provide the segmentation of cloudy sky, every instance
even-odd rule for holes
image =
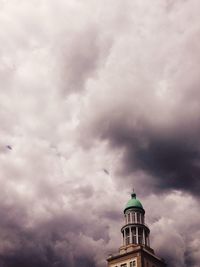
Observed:
[[[134,188],[146,211],[146,218],[151,231],[151,245],[158,255],[166,259],[170,267],[199,267],[200,257],[200,215],[199,211],[200,171],[200,24],[199,16],[200,2],[196,0],[103,0],[99,1],[87,0],[0,0],[0,182],[0,267],[106,267],[106,256],[111,252],[117,251],[121,241],[120,228],[123,223],[123,209],[130,196],[130,191]]]

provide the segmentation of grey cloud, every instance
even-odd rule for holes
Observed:
[[[126,150],[123,160],[124,160],[123,174],[130,174],[130,173],[138,170],[142,170],[150,174],[156,180],[159,189],[166,189],[171,188],[178,189],[182,189],[198,195],[200,185],[199,178],[200,171],[199,166],[200,154],[198,140],[194,141],[193,136],[182,136],[181,132],[185,130],[182,128],[178,138],[176,135],[172,136],[166,133],[155,134],[150,132],[148,129],[143,129],[143,133],[136,135],[135,130],[126,132],[126,128],[117,130],[113,129],[113,135],[111,135],[111,143],[118,146],[124,147]]]
[[[105,53],[103,45],[101,43],[100,34],[100,30],[95,24],[93,28],[91,25],[91,28],[83,30],[74,36],[70,37],[69,44],[62,48],[62,52],[60,60],[61,61],[60,65],[60,76],[61,86],[65,92],[77,92],[82,91],[85,87],[87,80],[93,78],[99,74],[95,73],[100,69],[102,62],[102,54],[105,61]]]
[[[113,47],[108,60],[110,63],[104,71],[101,78],[96,85],[99,90],[99,95],[89,92],[88,96],[90,100],[86,110],[83,110],[84,118],[80,123],[81,143],[87,142],[93,144],[90,140],[99,139],[109,142],[111,149],[119,148],[123,150],[122,163],[120,175],[125,176],[141,171],[145,172],[154,179],[158,190],[179,189],[188,191],[197,195],[200,187],[199,180],[199,167],[200,153],[199,135],[200,131],[199,124],[200,113],[199,104],[199,93],[198,89],[200,82],[198,68],[199,62],[195,54],[197,41],[193,31],[199,31],[199,24],[196,20],[196,15],[193,19],[196,26],[190,24],[190,31],[187,24],[179,25],[175,16],[176,10],[183,21],[188,15],[184,8],[182,1],[177,1],[177,6],[181,9],[180,14],[175,7],[167,14],[163,6],[155,6],[152,10],[160,15],[154,23],[146,24],[153,21],[151,15],[143,20],[142,28],[145,32],[138,34],[138,29],[129,22],[127,27],[130,32],[126,40],[120,39]],[[115,57],[124,59],[116,64]],[[129,57],[123,57],[126,52],[129,51]],[[119,33],[121,38],[125,37],[124,33]],[[180,30],[184,30],[184,34],[179,35]],[[170,17],[174,24],[172,28]],[[106,73],[112,72],[111,77]],[[165,36],[162,31],[166,30]],[[165,14],[164,18],[160,14]],[[138,48],[138,43],[142,44]],[[91,112],[95,109],[95,113]],[[89,134],[90,138],[86,138]]]
[[[1,204],[1,217],[2,219],[0,225],[1,229],[0,234],[1,239],[0,254],[0,260],[1,266],[36,266],[76,266],[80,261],[84,264],[87,264],[95,266],[95,255],[89,242],[81,240],[81,236],[86,236],[94,242],[102,238],[102,230],[105,234],[105,228],[100,229],[99,225],[96,227],[93,220],[90,224],[87,218],[79,211],[81,219],[77,215],[76,219],[73,214],[58,215],[53,218],[37,224],[31,227],[28,226],[29,220],[32,220],[26,216],[26,220],[21,218],[25,217],[20,215],[20,206],[17,207],[18,212],[15,211],[16,206],[11,209],[3,209]],[[83,241],[89,252],[84,252],[81,246]],[[91,229],[91,224],[93,225],[93,229]],[[6,221],[4,223],[4,217]]]
[[[187,266],[187,263],[191,261],[191,266],[198,266],[198,259],[199,249],[197,248],[199,241],[199,235],[198,226],[200,219],[197,211],[198,209],[198,199],[196,199],[189,194],[183,193],[180,191],[169,191],[159,196],[152,194],[143,202],[145,208],[147,206],[146,213],[147,223],[151,225],[151,244],[155,249],[157,254],[164,258],[168,263],[169,266]]]
[[[199,224],[198,209],[194,203],[194,198],[198,203],[199,179],[199,85],[199,3],[195,1],[152,1],[147,2],[139,0],[123,2],[119,0],[85,1],[22,1],[13,0],[12,2],[1,1],[0,55],[1,59],[0,70],[1,87],[0,94],[0,184],[1,188],[0,203],[0,265],[4,267],[33,266],[93,266],[100,267],[105,266],[106,253],[117,250],[120,243],[120,229],[123,218],[123,206],[128,199],[127,187],[135,186],[145,206],[152,230],[152,246],[174,267],[185,267],[189,262],[192,267],[199,267]],[[185,209],[191,211],[186,228]],[[181,195],[185,191],[190,193],[177,198],[176,188]],[[14,148],[10,151],[4,149],[7,144]],[[156,193],[154,201],[150,199],[152,193]],[[109,170],[109,175],[101,170]],[[172,249],[171,240],[176,246]]]
[[[146,115],[135,118],[134,107],[130,106],[130,115],[125,113],[116,118],[117,109],[113,111],[107,119],[107,113],[102,114],[93,121],[93,124],[88,127],[91,131],[91,134],[97,138],[109,141],[111,148],[121,148],[124,152],[122,158],[122,166],[119,168],[120,172],[118,175],[126,177],[139,171],[143,171],[154,179],[158,190],[175,189],[181,189],[198,195],[200,185],[199,178],[200,170],[199,165],[200,157],[199,128],[196,120],[192,122],[192,118],[185,118],[184,124],[181,123],[182,119],[177,118],[177,126],[168,122],[167,121],[162,130],[163,121],[160,125],[147,121]],[[130,116],[129,121],[125,118]],[[200,115],[200,110],[196,112]]]

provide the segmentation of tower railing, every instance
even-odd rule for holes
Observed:
[[[145,223],[135,222],[132,222],[125,224],[120,228],[124,228],[126,226],[137,225],[141,225],[147,227],[149,229],[148,225]]]

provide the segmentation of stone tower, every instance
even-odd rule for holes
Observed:
[[[122,239],[122,245],[119,249],[118,253],[114,255],[110,255],[107,259],[108,267],[166,267],[166,264],[163,259],[160,258],[155,255],[154,250],[150,246],[150,231],[148,227],[145,223],[145,211],[140,201],[136,198],[136,194],[132,191],[131,197],[126,206],[124,210],[125,224],[121,227]]]

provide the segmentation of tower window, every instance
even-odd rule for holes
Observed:
[[[141,222],[140,221],[140,214],[138,213],[136,213],[137,219],[137,223]]]
[[[144,224],[144,215],[141,215],[141,223]]]
[[[120,267],[127,267],[127,266],[126,262],[125,264],[121,264]]]
[[[130,213],[128,213],[128,224],[130,221]]]
[[[139,228],[138,231],[138,243],[141,244],[142,244],[142,228]]]
[[[128,227],[125,231],[125,243],[126,245],[130,244],[130,233]]]
[[[135,213],[134,212],[130,215],[132,215],[132,222],[135,222]]]
[[[135,267],[136,265],[136,261],[131,261],[130,263],[130,267]]]
[[[138,243],[137,242],[136,233],[136,229],[134,226],[132,229],[132,239],[134,244]]]

